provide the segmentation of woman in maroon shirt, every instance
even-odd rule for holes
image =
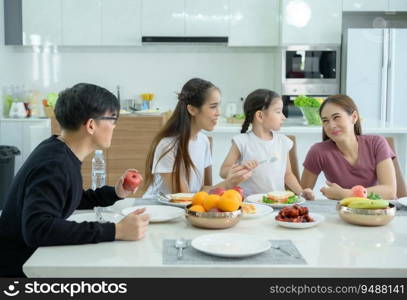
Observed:
[[[323,126],[323,141],[312,146],[304,162],[304,169],[301,180],[302,188],[313,188],[321,170],[327,179],[326,186],[321,189],[323,195],[331,199],[340,199],[351,196],[351,188],[356,185],[364,185],[369,193],[373,192],[378,194],[385,199],[396,199],[396,177],[392,159],[396,157],[384,137],[375,135],[362,135],[358,110],[353,100],[345,95],[335,95],[327,98],[320,107],[320,114]]]

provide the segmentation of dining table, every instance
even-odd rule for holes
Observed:
[[[23,270],[27,277],[42,278],[40,277],[131,278],[260,278],[294,277],[299,278],[350,277],[368,278],[381,277],[407,277],[407,207],[400,206],[391,222],[382,226],[360,226],[347,223],[340,218],[336,209],[337,200],[320,199],[303,203],[311,212],[321,215],[325,218],[315,226],[308,228],[288,228],[280,226],[274,218],[279,209],[274,208],[274,212],[252,217],[242,217],[235,226],[225,229],[206,229],[195,227],[189,223],[184,214],[168,221],[151,222],[144,237],[137,241],[117,241],[92,244],[39,247],[23,266]],[[270,241],[271,245],[287,246],[285,248],[273,247],[262,253],[247,257],[219,257],[199,251],[192,246],[198,238],[217,234],[250,236],[254,238]],[[164,205],[156,199],[128,198],[117,201],[113,206],[103,209],[119,216],[124,208],[147,205]],[[178,250],[175,246],[175,241],[181,239],[187,242],[183,257],[178,257]],[[76,210],[75,215],[93,212],[88,210]]]

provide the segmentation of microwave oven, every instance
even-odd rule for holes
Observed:
[[[285,95],[330,95],[339,93],[340,79],[340,45],[328,45],[324,46],[289,46],[284,48],[282,52],[282,94]]]

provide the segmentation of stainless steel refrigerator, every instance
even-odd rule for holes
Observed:
[[[407,29],[353,29],[348,29],[347,35],[346,52],[347,58],[346,69],[346,94],[354,99],[359,109],[365,124],[372,126],[386,126],[403,127],[407,128]]]

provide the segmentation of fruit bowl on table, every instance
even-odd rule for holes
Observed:
[[[194,226],[202,228],[213,229],[221,229],[233,227],[235,225],[240,221],[242,214],[241,207],[237,210],[230,212],[214,211],[202,212],[198,212],[191,210],[192,204],[185,207],[186,219]]]
[[[381,226],[386,224],[390,222],[394,217],[396,212],[396,208],[393,204],[389,203],[389,206],[385,208],[353,208],[341,205],[342,204],[338,203],[336,208],[340,217],[345,221],[349,223],[357,225],[370,226]]]

